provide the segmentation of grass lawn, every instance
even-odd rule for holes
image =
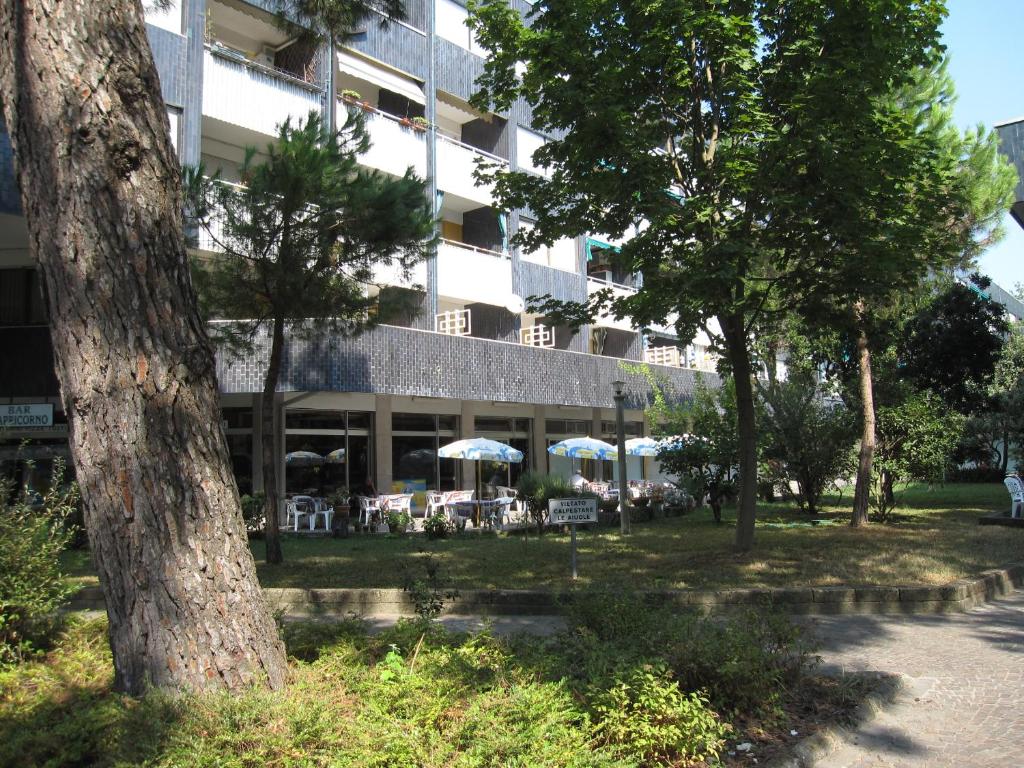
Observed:
[[[1024,530],[977,525],[978,516],[1008,507],[1008,495],[1001,484],[952,484],[941,487],[910,486],[898,493],[900,505],[893,523],[854,530],[847,526],[852,494],[828,500],[818,519],[835,520],[836,525],[784,527],[788,523],[808,521],[792,504],[760,504],[755,551],[741,556],[732,551],[734,517],[727,511],[724,524],[716,526],[706,509],[688,515],[635,524],[631,537],[621,537],[615,529],[579,530],[579,584],[621,583],[640,588],[700,588],[927,583],[939,584],[1024,559]],[[418,576],[424,572],[418,563],[431,554],[440,564],[442,581],[461,588],[562,588],[570,585],[568,534],[529,535],[469,535],[431,542],[420,536],[355,536],[348,539],[285,537],[283,566],[266,566],[262,541],[252,542],[262,584],[268,587],[402,587],[410,570]],[[86,553],[69,553],[64,563],[70,574],[85,583],[96,583]]]

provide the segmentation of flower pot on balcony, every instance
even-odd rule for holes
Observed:
[[[374,107],[367,101],[361,101],[357,104],[365,111],[368,112],[374,112]]]
[[[408,128],[412,128],[414,125],[411,119],[407,117],[400,118],[401,125]]]

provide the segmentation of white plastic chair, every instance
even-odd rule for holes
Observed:
[[[313,512],[313,501],[310,497],[304,496],[296,496],[286,500],[286,521],[285,526],[293,525],[293,532],[298,532],[300,518],[308,518],[311,531],[315,519]]]
[[[1009,475],[1004,478],[1004,483],[1011,497],[1011,517],[1016,518],[1021,518],[1024,514],[1024,484],[1018,476],[1014,475]]]
[[[445,503],[448,492],[426,491],[426,509],[424,519],[428,519],[432,516],[444,510]]]
[[[324,521],[324,528],[327,532],[331,530],[331,523],[334,512],[333,507],[328,504],[325,500],[318,498],[313,501],[313,510],[310,517],[310,530],[314,530],[316,526],[316,518],[323,515]]]
[[[358,497],[359,507],[359,513],[358,524],[360,528],[369,529],[372,523],[374,516],[379,514],[380,510],[380,504],[377,498],[360,496]]]
[[[471,490],[467,491],[462,490],[449,492],[444,505],[446,515],[450,521],[458,523],[462,517],[470,517],[472,513],[472,506],[464,503],[472,500],[475,492]],[[460,504],[466,510],[468,514],[463,514],[460,508]]]

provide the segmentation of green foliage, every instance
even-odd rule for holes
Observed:
[[[900,351],[901,374],[913,383],[917,389],[934,391],[949,407],[963,413],[979,411],[985,407],[997,363],[1009,328],[1004,316],[1005,308],[980,293],[991,283],[988,279],[974,275],[975,288],[952,281],[942,290],[932,295],[929,300],[906,324]]]
[[[528,471],[521,474],[516,486],[517,497],[526,503],[528,515],[537,527],[538,535],[542,534],[548,515],[548,503],[551,499],[566,498],[596,498],[596,495],[588,491],[576,488],[564,477],[532,471]]]
[[[263,492],[258,491],[252,494],[244,494],[240,499],[243,517],[246,527],[250,534],[257,534],[261,532],[265,524],[265,514],[266,498]]]
[[[46,645],[58,624],[57,611],[75,588],[68,583],[60,569],[59,556],[74,536],[74,531],[67,522],[75,513],[79,500],[77,486],[64,484],[65,467],[60,458],[54,460],[49,487],[38,506],[28,493],[15,494],[12,484],[6,479],[0,480],[0,665],[21,660]]]
[[[315,111],[294,126],[289,119],[280,126],[277,141],[267,146],[262,157],[250,146],[239,172],[246,186],[222,183],[217,173],[209,179],[203,166],[185,169],[186,210],[223,253],[195,261],[195,278],[202,306],[207,317],[234,319],[234,324],[214,326],[214,330],[235,346],[247,346],[264,322],[308,321],[291,329],[294,334],[354,333],[408,310],[413,298],[390,293],[386,302],[367,294],[377,264],[396,264],[406,275],[425,256],[433,234],[433,220],[423,182],[410,171],[398,179],[360,166],[357,157],[370,146],[363,116],[355,109],[339,132],[331,136]]]
[[[848,478],[854,469],[852,451],[857,435],[856,418],[842,403],[823,399],[813,373],[794,370],[787,381],[770,380],[759,388],[763,430],[762,459],[778,466],[782,479],[796,481],[798,488],[797,500],[801,508],[816,515],[821,496],[830,483],[841,477]]]
[[[658,664],[630,670],[616,679],[613,685],[595,694],[592,706],[595,720],[594,731],[597,738],[623,757],[646,764],[666,764],[717,759],[731,730],[711,708],[705,696],[698,692],[683,693],[665,665]]]
[[[706,696],[689,682],[695,677],[679,664],[690,647],[708,655],[704,668],[716,675],[750,674],[752,669],[731,659],[732,647],[713,657],[714,645],[725,638],[716,632],[699,644],[678,634],[711,632],[716,623],[655,608],[648,619],[607,641],[583,624],[553,638],[498,638],[488,631],[458,636],[419,621],[406,621],[372,636],[360,622],[289,624],[283,629],[292,667],[288,685],[278,692],[254,688],[235,695],[122,697],[112,691],[112,669],[105,622],[73,620],[47,659],[0,672],[0,764],[14,767],[44,765],[145,765],[160,768],[183,765],[400,766],[455,768],[562,766],[569,768],[623,768],[640,765],[686,765],[705,757],[712,765],[728,734],[732,712],[717,705],[710,687]],[[752,623],[728,619],[723,630],[740,633],[740,642],[767,649],[760,658],[802,664],[802,650],[796,645],[774,645],[775,637],[751,632]],[[639,602],[634,595],[619,594],[616,603],[604,602],[587,610],[597,618],[602,610]],[[755,673],[754,690],[759,697],[766,692]]]
[[[957,447],[965,420],[963,416],[948,409],[937,396],[927,393],[912,395],[899,405],[882,407],[877,410],[877,443],[872,473],[872,507],[880,520],[887,520],[896,505],[894,488],[897,483],[918,480],[934,483],[940,481]]]
[[[674,410],[662,428],[680,439],[663,443],[658,452],[658,458],[664,472],[678,477],[677,483],[698,500],[707,498],[717,521],[721,521],[721,506],[734,489],[735,469],[739,462],[739,444],[734,383],[731,378],[725,379],[719,389],[713,390],[698,376],[692,402],[689,406]]]
[[[412,522],[412,517],[409,512],[402,510],[393,510],[389,509],[386,514],[385,519],[386,522],[392,532],[404,532]]]
[[[445,514],[439,512],[428,517],[424,520],[423,527],[425,534],[428,539],[441,539],[446,538],[454,532],[454,527]]]

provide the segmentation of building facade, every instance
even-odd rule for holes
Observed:
[[[488,187],[473,180],[478,159],[540,174],[532,153],[549,138],[532,128],[529,106],[521,101],[508,113],[482,113],[468,103],[484,61],[466,22],[466,8],[457,0],[409,0],[405,21],[371,18],[341,50],[303,46],[276,25],[274,0],[175,0],[168,9],[147,11],[147,27],[166,102],[172,141],[183,165],[200,164],[235,183],[246,147],[265,148],[286,118],[302,119],[313,109],[343,125],[353,109],[364,110],[372,146],[359,160],[367,167],[400,176],[408,167],[427,180],[436,206],[440,239],[436,252],[407,279],[381,269],[379,284],[420,293],[422,311],[401,325],[384,325],[358,337],[288,338],[278,397],[275,438],[288,492],[328,492],[373,481],[378,490],[471,487],[476,465],[436,458],[437,447],[460,437],[487,436],[513,444],[527,455],[523,467],[485,467],[484,476],[511,482],[522,468],[570,474],[570,461],[547,455],[546,445],[569,436],[590,435],[614,440],[613,380],[627,383],[627,433],[644,434],[643,411],[652,396],[646,379],[621,363],[648,361],[674,397],[686,398],[700,375],[714,379],[714,361],[705,335],[681,344],[669,326],[641,334],[626,321],[605,317],[575,332],[526,311],[522,297],[547,294],[557,299],[583,301],[595,290],[634,291],[639,277],[620,272],[609,257],[617,243],[595,233],[529,252],[510,246],[510,236],[532,224],[529,211],[500,211]],[[54,411],[48,427],[7,428],[0,432],[0,459],[13,457],[22,438],[33,440],[27,451],[41,459],[67,449],[41,288],[29,254],[7,136],[0,131],[0,383],[0,406],[37,406]],[[262,339],[247,357],[218,356],[224,425],[242,493],[261,487],[261,470],[255,445],[261,424],[259,403],[268,339]],[[344,461],[313,468],[286,465],[286,454],[305,449],[324,455],[344,448]],[[631,459],[627,469],[630,479],[657,473],[651,460]],[[612,477],[612,468],[585,466],[585,475]],[[211,240],[200,235],[198,249],[216,252]],[[513,0],[523,14],[531,7],[523,0]]]

